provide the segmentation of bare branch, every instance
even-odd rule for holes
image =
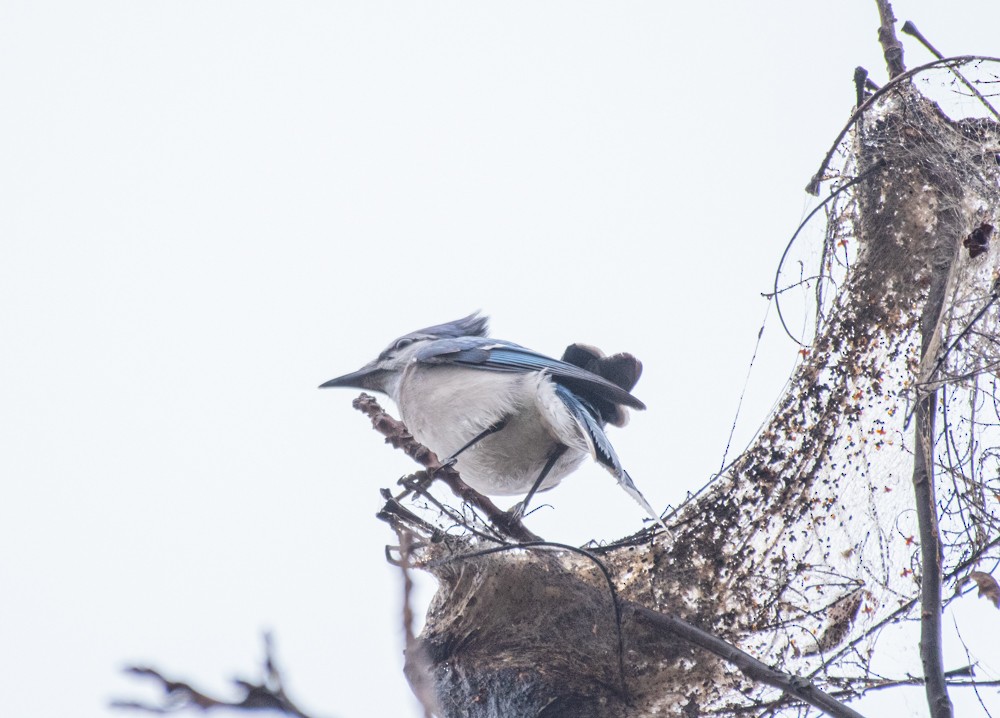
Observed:
[[[937,50],[917,28],[911,21],[907,20],[902,26],[901,31],[915,38],[930,52],[938,59],[944,59],[944,55]],[[953,67],[951,69],[956,76],[999,121],[1000,119],[1000,114],[972,82],[971,82],[959,71]]]
[[[895,33],[894,24],[896,20],[892,10],[891,3],[887,0],[876,0],[880,18],[880,26],[878,32],[879,41],[882,46],[885,59],[890,78],[894,78],[906,71],[903,59],[903,48]]]
[[[942,571],[942,552],[938,525],[932,450],[937,395],[936,391],[917,403],[915,428],[915,448],[913,481],[920,538],[921,558],[921,626],[920,653],[924,674],[928,704],[933,718],[951,718],[952,710],[944,674],[941,633],[942,599],[941,593]]]
[[[512,514],[502,510],[486,497],[480,494],[462,481],[457,471],[452,466],[442,466],[436,454],[415,440],[403,424],[385,412],[373,396],[363,393],[353,403],[354,407],[369,417],[374,428],[386,437],[386,442],[401,450],[418,463],[428,468],[432,479],[440,479],[462,500],[482,511],[501,533],[517,541],[536,541],[540,538],[531,532]]]
[[[235,701],[217,698],[195,688],[187,682],[171,679],[157,669],[141,666],[131,666],[124,669],[127,674],[151,678],[160,684],[165,692],[164,703],[155,705],[133,700],[115,700],[110,703],[111,708],[134,710],[157,714],[173,713],[188,709],[197,709],[203,711],[219,708],[253,711],[265,709],[277,710],[297,718],[310,718],[307,714],[300,710],[285,693],[280,672],[273,657],[273,643],[269,634],[264,634],[265,654],[263,669],[264,676],[259,683],[234,678],[234,684],[243,692],[243,697]]]
[[[674,616],[635,605],[627,605],[628,609],[638,618],[710,652],[732,664],[751,679],[780,689],[786,693],[836,718],[864,718],[861,714],[822,691],[807,679],[794,676],[771,668],[733,645]]]

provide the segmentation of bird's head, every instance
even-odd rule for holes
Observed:
[[[342,387],[357,388],[380,392],[395,398],[399,380],[404,369],[426,343],[441,339],[468,336],[486,336],[488,319],[477,312],[460,319],[411,332],[398,338],[388,345],[376,358],[358,370],[330,380],[322,384],[319,388]]]

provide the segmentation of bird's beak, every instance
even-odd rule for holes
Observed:
[[[320,385],[320,388],[342,387],[363,389],[367,389],[377,391],[383,391],[382,386],[383,370],[372,366],[366,366],[358,370],[330,380]]]

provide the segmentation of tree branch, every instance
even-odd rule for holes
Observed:
[[[136,710],[158,714],[173,713],[188,709],[198,709],[202,711],[218,708],[256,711],[265,709],[276,710],[297,718],[310,718],[307,714],[300,710],[285,693],[281,676],[273,657],[273,644],[270,634],[264,634],[265,647],[264,676],[259,684],[236,678],[233,682],[245,693],[240,700],[232,701],[214,697],[193,687],[189,683],[168,678],[161,672],[151,667],[135,666],[126,667],[124,671],[132,675],[148,677],[159,683],[165,692],[164,704],[155,705],[133,700],[115,700],[110,703],[111,708]]]
[[[902,26],[901,31],[916,38],[925,48],[939,60],[944,59],[944,55],[937,50],[917,28],[911,21],[907,20]],[[994,116],[998,120],[1000,120],[1000,114],[974,84],[967,79],[963,74],[953,67],[951,69],[953,73]]]
[[[952,718],[952,707],[944,674],[942,647],[942,589],[942,553],[937,514],[932,447],[937,403],[937,391],[919,400],[916,408],[914,434],[915,443],[913,477],[921,556],[921,637],[919,646],[928,703],[932,718]]]
[[[478,493],[462,480],[457,471],[452,466],[442,466],[435,453],[415,440],[403,423],[386,413],[373,396],[363,393],[351,403],[357,409],[369,417],[374,429],[386,437],[386,443],[404,451],[409,457],[429,470],[431,479],[440,479],[463,501],[482,511],[502,534],[517,541],[536,541],[541,539],[528,530],[519,519],[497,507],[490,499]]]
[[[710,652],[735,666],[750,679],[773,686],[835,718],[864,718],[861,714],[822,691],[808,680],[773,669],[730,643],[672,615],[656,611],[634,604],[627,604],[626,608],[638,619],[652,625],[662,631],[666,631]]]
[[[894,24],[896,20],[892,10],[891,3],[887,0],[876,0],[880,18],[880,26],[878,32],[879,41],[882,46],[885,59],[890,78],[894,78],[906,71],[903,59],[903,48],[895,33]]]

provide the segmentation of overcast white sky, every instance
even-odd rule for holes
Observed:
[[[110,697],[146,694],[117,673],[126,661],[149,662],[220,691],[231,674],[256,670],[262,628],[273,628],[292,694],[306,709],[325,716],[417,715],[401,671],[400,582],[382,555],[393,534],[375,518],[380,489],[413,467],[386,447],[350,405],[353,392],[315,390],[326,379],[356,368],[399,334],[481,309],[493,317],[494,334],[555,355],[574,340],[637,354],[647,369],[635,392],[650,408],[611,436],[634,480],[657,508],[677,502],[718,469],[780,251],[812,201],[802,190],[852,108],[855,65],[884,81],[874,2],[419,2],[7,2],[0,3],[0,482],[0,668],[4,715],[105,717]],[[643,512],[600,470],[589,466],[551,493],[530,525],[553,541],[613,538],[638,526]],[[1000,2],[896,0],[897,16],[912,19],[946,54],[999,54]],[[796,347],[778,333],[772,314],[733,446],[743,446],[766,414],[794,362]],[[1000,639],[1000,615],[983,600],[970,608],[968,631]],[[897,715],[924,715],[918,691],[891,704]],[[907,41],[907,64],[925,63],[928,53]]]

